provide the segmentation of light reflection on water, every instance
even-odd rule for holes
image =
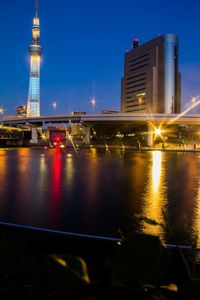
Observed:
[[[197,194],[194,209],[194,216],[193,229],[194,227],[193,233],[197,238],[197,243],[199,247],[200,245],[200,174],[199,174],[195,176],[197,176],[197,188],[196,186]],[[198,156],[198,162],[200,162],[200,156]]]
[[[166,170],[164,157],[166,153],[159,151],[152,151],[151,154],[151,158],[149,163],[148,178],[146,183],[146,187],[144,195],[144,212],[143,210],[144,215],[160,223],[164,223],[162,210],[164,210],[166,203],[167,199],[166,192],[166,181],[165,174]],[[159,226],[155,226],[149,225],[144,223],[144,230],[145,232],[161,236],[164,242],[164,236],[163,227]]]
[[[109,149],[109,154],[103,149],[80,149],[78,157],[73,150],[65,149],[38,149],[21,148],[17,149],[0,149],[0,220],[15,223],[81,233],[116,236],[118,228],[129,222],[135,213],[143,214],[152,219],[164,223],[162,209],[166,212],[177,236],[177,240],[181,243],[189,243],[193,235],[198,234],[198,245],[200,245],[200,156],[196,153],[169,153],[160,151],[144,152],[133,152],[125,150],[122,154],[121,149]],[[145,232],[158,235],[166,242],[171,242],[170,238],[161,226],[153,226],[142,223],[140,229]]]
[[[1,198],[0,205],[0,210],[2,210],[4,209],[6,194],[6,183],[7,169],[6,162],[7,164],[6,151],[1,149],[0,150],[0,193],[2,200]]]
[[[69,155],[66,160],[66,181],[67,189],[69,193],[72,191],[73,184],[74,172],[75,172],[74,165],[74,160],[73,156],[69,157]]]

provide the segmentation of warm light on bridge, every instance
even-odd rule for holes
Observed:
[[[162,130],[158,128],[156,128],[155,131],[155,135],[160,136],[162,134]]]

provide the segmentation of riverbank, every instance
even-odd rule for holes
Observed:
[[[138,241],[131,246],[131,252],[128,251],[125,257],[129,260],[124,263],[135,267],[130,271],[128,265],[124,270],[125,274],[121,277],[115,269],[117,260],[117,268],[121,268],[120,264],[118,260],[123,258],[118,254],[124,246],[112,241],[85,237],[53,233],[27,228],[19,228],[0,224],[0,239],[1,243],[0,254],[1,271],[0,278],[0,295],[2,299],[15,299],[23,296],[29,299],[37,299],[41,297],[45,299],[64,299],[79,300],[100,299],[100,294],[102,300],[110,300],[135,299],[136,295],[138,299],[165,300],[172,299],[176,300],[183,299],[199,299],[197,298],[180,298],[183,287],[188,280],[186,271],[182,262],[179,254],[176,249],[171,249],[169,253],[166,248],[161,245],[158,239],[147,235],[136,235],[133,239]],[[143,280],[146,285],[146,290],[142,285],[137,283],[137,279]],[[131,277],[133,281],[131,285],[126,283]],[[199,271],[199,266],[197,263],[196,267]]]
[[[89,145],[79,146],[76,148],[96,148],[108,150],[111,149],[119,149],[124,151],[126,150],[145,151],[157,151],[176,152],[200,152],[200,148],[195,147],[190,145],[191,146],[183,147],[178,147],[174,146],[170,147],[156,147],[158,146],[150,147],[139,147],[127,145],[107,145],[109,144],[103,145],[92,145],[93,144]]]
[[[24,297],[27,299],[68,299],[75,300],[74,295],[76,291],[83,286],[86,282],[79,277],[82,266],[92,281],[101,281],[108,277],[109,269],[107,265],[113,255],[117,245],[116,243],[108,240],[103,240],[70,234],[64,234],[56,232],[52,232],[45,230],[38,230],[29,228],[25,228],[10,225],[0,224],[0,241],[1,245],[0,252],[0,263],[1,267],[0,278],[0,295],[1,299],[15,299]],[[64,260],[66,260],[72,263],[69,269],[65,267]],[[76,274],[76,267],[78,269]]]
[[[152,151],[175,152],[195,152],[199,153],[200,151],[200,147],[195,146],[193,145],[189,145],[184,147],[176,146],[165,147],[155,146],[149,147],[151,146],[142,146],[140,147],[128,145],[123,145],[101,144],[97,144],[81,145],[75,144],[77,145],[70,145],[59,147],[59,146],[56,148],[67,149],[77,149],[75,150],[84,149],[95,149],[93,148],[100,149],[104,149],[107,151],[114,149],[120,150],[123,151],[127,150],[138,151],[145,151],[143,152]],[[4,147],[0,147],[0,149],[6,149],[17,148],[15,149],[22,148],[42,148],[51,149],[56,147],[50,147],[45,145],[37,144],[39,145],[34,144],[34,145],[23,146],[19,145],[12,145]]]

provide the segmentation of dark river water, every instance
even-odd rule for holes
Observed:
[[[200,153],[173,153],[157,151],[148,152],[124,151],[120,149],[112,149],[108,152],[104,149],[80,149],[77,154],[73,149],[59,149],[20,148],[18,149],[0,149],[0,222],[4,222],[50,229],[74,233],[113,237],[119,237],[118,231],[119,227],[124,232],[135,230],[159,235],[164,242],[168,243],[175,242],[164,226],[155,226],[136,221],[134,217],[135,214],[142,214],[162,224],[166,224],[166,217],[178,242],[182,244],[189,244],[195,235],[198,239],[198,245],[200,245]]]

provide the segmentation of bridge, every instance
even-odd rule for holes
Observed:
[[[8,125],[14,126],[19,125],[31,125],[40,126],[45,124],[64,123],[84,123],[89,125],[95,123],[115,123],[119,122],[134,123],[142,123],[144,124],[149,122],[153,122],[154,124],[158,124],[161,122],[165,124],[165,125],[170,124],[193,124],[200,125],[200,114],[158,114],[136,113],[117,113],[115,114],[109,114],[75,115],[69,115],[65,114],[61,115],[54,115],[35,117],[4,117],[2,121],[2,125]]]
[[[0,145],[3,146],[1,145],[5,146],[5,142],[6,140],[8,145],[9,140],[11,143],[11,140],[13,145],[13,142],[18,145],[22,145],[24,136],[24,132],[28,131],[29,130],[10,126],[6,126],[0,125]]]
[[[165,127],[172,125],[200,125],[200,114],[187,114],[183,113],[179,114],[158,114],[136,113],[117,113],[115,114],[103,114],[73,115],[69,114],[57,115],[51,115],[36,117],[17,117],[13,116],[9,117],[4,117],[2,121],[3,126],[10,126],[22,128],[29,128],[29,130],[32,130],[32,142],[36,144],[37,138],[37,128],[41,128],[46,125],[63,124],[82,124],[85,128],[85,139],[86,143],[90,143],[90,128],[92,125],[99,124],[105,125],[114,124],[146,124],[148,128],[148,145],[152,145],[153,141],[153,133],[156,127],[157,127],[161,124]]]

